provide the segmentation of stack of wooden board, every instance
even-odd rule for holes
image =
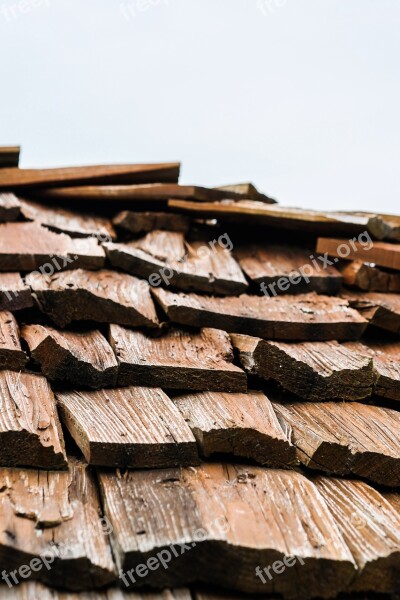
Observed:
[[[210,188],[178,184],[179,164],[117,165],[44,169],[18,169],[19,149],[0,149],[0,575],[0,599],[91,600],[194,600],[342,598],[397,597],[400,585],[400,217],[365,213],[331,213],[281,207],[249,183]]]

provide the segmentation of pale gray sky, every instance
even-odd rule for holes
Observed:
[[[158,0],[0,0],[0,144],[22,143],[22,167],[115,162],[182,161],[181,182],[214,185],[251,180],[264,191],[288,205],[330,209],[359,209],[400,213],[400,0]]]

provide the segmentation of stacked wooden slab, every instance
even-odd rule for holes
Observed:
[[[281,207],[251,184],[235,184],[212,188],[178,184],[179,164],[111,165],[49,169],[19,169],[15,150],[0,150],[0,599],[44,600],[194,600],[348,598],[400,593],[400,254],[400,217],[376,214],[311,211]]]

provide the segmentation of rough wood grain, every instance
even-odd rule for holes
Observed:
[[[295,462],[295,449],[281,427],[268,398],[262,392],[250,391],[246,394],[238,393],[204,392],[179,396],[174,398],[174,402],[196,437],[202,456],[206,457],[222,453],[250,459],[269,467],[282,467],[287,466]]]
[[[100,588],[116,580],[110,547],[108,541],[109,523],[100,519],[101,511],[94,478],[85,465],[69,458],[69,471],[62,472],[15,469],[1,469],[0,480],[2,484],[2,493],[0,497],[0,565],[8,572],[18,569],[23,565],[29,565],[31,560],[36,558],[36,571],[32,569],[31,579],[36,579],[57,587],[75,590]],[[48,559],[48,567],[43,562],[43,557]]]
[[[44,375],[52,381],[67,381],[78,386],[85,386],[93,388],[99,388],[117,384],[118,364],[112,349],[102,334],[97,330],[92,330],[80,332],[76,331],[59,331],[46,325],[32,325],[23,325],[21,335],[28,345],[31,357],[39,364]]]
[[[56,395],[62,420],[89,463],[95,465],[114,467],[157,468],[198,464],[199,460],[194,436],[178,410],[164,392],[158,388],[127,387],[116,389],[101,390],[93,392],[61,392]]]
[[[356,241],[349,243],[348,239],[318,238],[316,251],[322,253],[327,253],[328,255],[349,260],[360,260],[363,262],[373,263],[390,269],[400,269],[400,245],[383,242],[371,242],[367,244]]]
[[[336,294],[340,289],[342,282],[342,277],[335,267],[328,265],[325,269],[322,262],[312,261],[314,257],[313,252],[303,248],[286,245],[270,244],[249,244],[235,247],[234,254],[246,275],[265,293],[265,286],[270,295],[283,294],[296,294],[314,291],[323,294]]]
[[[355,564],[325,503],[313,484],[298,472],[216,464],[204,464],[197,468],[171,469],[146,472],[130,471],[119,477],[112,473],[101,472],[99,476],[105,512],[113,527],[112,540],[118,567],[122,569],[126,582],[138,585],[149,584],[158,586],[183,585],[193,581],[199,581],[253,593],[280,593],[286,598],[324,597],[335,596],[355,575]],[[256,576],[255,567],[265,567],[286,556],[296,556],[298,563],[271,580],[265,575],[264,583]],[[139,576],[134,569],[131,580],[127,572],[150,559],[160,555],[169,562]]]
[[[229,332],[242,333],[273,339],[292,340],[351,340],[358,339],[367,326],[367,321],[348,305],[347,301],[339,298],[318,295],[314,293],[292,296],[262,297],[243,294],[238,297],[230,297],[218,298],[193,294],[176,294],[166,290],[152,288],[154,296],[172,322],[199,327],[215,327]]]
[[[392,292],[400,293],[400,274],[396,272],[386,271],[375,266],[357,261],[352,261],[339,264],[339,269],[343,277],[343,280],[346,285],[368,291],[384,292],[385,293]]]
[[[349,587],[352,592],[373,591],[379,593],[390,593],[397,592],[400,587],[400,514],[379,492],[363,482],[351,481],[322,477],[315,480],[316,486],[326,502],[340,529],[344,539],[350,550],[358,566],[359,573]]]
[[[21,199],[21,212],[26,219],[32,220],[48,228],[53,231],[66,233],[72,237],[94,237],[101,241],[110,241],[116,237],[116,233],[109,219],[85,213],[71,211],[61,207],[48,206],[34,201]]]
[[[147,233],[154,230],[163,230],[188,232],[190,224],[190,219],[177,213],[167,212],[147,212],[123,211],[114,216],[113,223],[115,226],[135,234],[143,233]]]
[[[0,272],[0,311],[5,310],[15,311],[29,307],[33,305],[33,301],[30,288],[26,284],[19,273],[14,272],[4,273]]]
[[[138,276],[148,279],[151,285],[156,286],[172,285],[174,287],[188,291],[192,290],[218,294],[239,294],[245,291],[247,287],[247,282],[239,266],[228,249],[218,244],[211,247],[208,241],[194,241],[188,242],[182,232],[174,232],[157,230],[149,233],[138,240],[123,244],[106,243],[105,247],[109,260],[113,266]]]
[[[335,341],[320,342],[288,343],[264,340],[246,335],[234,334],[230,338],[239,355],[240,361],[247,372],[268,379],[277,380],[283,388],[290,391],[307,400],[327,400],[331,399],[358,400],[371,396],[374,382],[372,359],[347,347]]]
[[[44,273],[53,273],[60,270],[81,268],[98,269],[104,266],[105,256],[103,248],[99,246],[96,239],[74,239],[62,233],[58,234],[34,222],[19,222],[13,223],[0,224],[0,271],[28,271],[41,268]]]
[[[173,590],[166,589],[161,591],[157,591],[127,592],[122,589],[111,587],[103,591],[67,592],[54,589],[37,582],[32,581],[25,583],[21,583],[17,586],[10,588],[5,585],[0,585],[0,600],[39,600],[79,600],[193,600],[190,591],[184,588]]]
[[[349,342],[345,344],[353,351],[371,357],[373,363],[374,379],[374,383],[373,390],[376,395],[393,400],[400,400],[400,342],[393,342],[364,340],[361,342]]]
[[[368,479],[376,483],[392,487],[400,487],[400,413],[390,409],[353,402],[349,403],[319,403],[303,402],[279,404],[274,402],[273,406],[277,414],[292,432],[292,440],[296,447],[299,460],[307,467],[340,475],[354,475]]]
[[[19,329],[17,322],[13,314],[7,311],[0,311],[0,369],[11,369],[16,370],[23,369],[27,360],[27,358],[21,347]]]
[[[74,321],[91,320],[98,322],[114,322],[133,326],[158,327],[158,322],[154,305],[151,298],[148,283],[126,274],[105,270],[95,272],[79,269],[72,271],[57,273],[52,276],[42,275],[35,273],[27,276],[26,281],[36,296],[40,307],[43,312],[49,315],[56,324],[63,327]]]
[[[0,168],[14,167],[18,167],[20,151],[20,146],[0,146]]]
[[[66,186],[95,185],[144,183],[163,182],[176,182],[179,175],[180,163],[166,163],[162,164],[102,165],[39,169],[4,168],[0,170],[0,189],[21,189],[61,187]]]
[[[0,222],[14,221],[18,218],[20,214],[21,206],[20,202],[14,194],[7,192],[8,193],[0,193]]]
[[[347,300],[351,306],[355,308],[362,316],[368,320],[370,324],[388,331],[398,334],[400,334],[400,294],[387,294],[375,292],[370,292],[364,293],[353,291],[346,291],[341,293],[341,297]]]
[[[57,413],[54,396],[46,379],[40,376],[3,370],[0,373],[0,465],[5,466],[25,466],[49,469],[65,468],[67,463],[62,432]]]
[[[110,341],[119,362],[119,370],[118,381],[119,385],[138,385],[176,389],[223,391],[245,391],[247,387],[246,375],[242,370],[232,364],[233,354],[229,337],[225,332],[212,329],[203,329],[199,332],[175,328],[168,330],[160,337],[152,337],[144,332],[132,330],[113,324],[110,328]]]
[[[248,183],[231,184],[229,185],[219,186],[214,189],[221,190],[226,193],[229,192],[233,192],[239,194],[244,198],[248,199],[255,200],[269,204],[275,204],[277,201],[258,191],[258,190],[254,184],[247,182]],[[225,196],[226,199],[229,196]]]

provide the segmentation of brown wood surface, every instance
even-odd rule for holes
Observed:
[[[248,182],[246,183],[233,184],[221,186],[216,187],[215,189],[224,191],[225,192],[232,192],[240,194],[243,198],[264,202],[268,204],[273,204],[277,201],[258,191],[258,190],[254,184]],[[229,196],[225,196],[226,198]]]
[[[282,467],[292,465],[295,461],[295,450],[279,423],[269,400],[262,392],[250,391],[246,394],[241,393],[202,392],[183,395],[174,398],[174,402],[196,437],[202,456],[207,457],[220,453],[251,459],[265,466],[274,467]]]
[[[393,487],[400,487],[400,413],[391,409],[367,405],[356,402],[347,403],[335,402],[322,403],[304,402],[279,404],[274,402],[273,406],[277,414],[292,432],[292,440],[297,449],[297,456],[304,465],[310,468],[340,475],[353,475],[365,478],[382,485]]]
[[[336,294],[340,289],[342,282],[342,277],[335,267],[328,265],[325,269],[322,262],[317,261],[318,269],[312,261],[314,257],[313,252],[303,248],[286,245],[270,244],[248,244],[240,246],[235,246],[234,254],[243,270],[250,280],[259,286],[263,284],[267,286],[271,286],[268,290],[269,295],[284,294],[296,294],[314,291],[323,294]]]
[[[118,364],[112,349],[102,334],[97,330],[91,330],[82,332],[74,331],[59,331],[46,325],[32,325],[23,325],[21,335],[28,345],[31,357],[39,364],[42,372],[50,380],[69,382],[80,387],[85,386],[93,388],[99,388],[117,384]]]
[[[5,310],[15,311],[29,307],[33,305],[33,301],[30,288],[26,284],[19,273],[15,272],[0,272],[0,311]]]
[[[39,580],[56,587],[75,590],[100,588],[114,581],[116,576],[107,534],[110,530],[106,521],[101,521],[101,511],[94,477],[85,465],[69,458],[69,471],[43,471],[32,469],[1,469],[0,478],[2,489],[0,497],[0,564],[8,573],[30,563],[33,558],[38,558],[43,567],[32,571],[31,578]],[[48,564],[43,564],[43,557],[48,559]]]
[[[23,369],[27,360],[27,358],[21,347],[19,327],[13,314],[7,311],[0,311],[0,369],[9,369],[16,370]]]
[[[167,330],[161,337],[153,337],[141,331],[133,330],[113,324],[110,328],[110,341],[119,362],[119,370],[118,381],[119,385],[138,385],[176,389],[225,391],[230,392],[247,390],[247,380],[244,371],[232,364],[233,352],[229,337],[225,332],[213,329],[203,329],[199,332],[175,328]]]
[[[110,241],[117,236],[110,220],[106,218],[84,213],[71,211],[62,207],[47,206],[43,204],[29,200],[21,200],[21,212],[25,218],[36,222],[47,227],[53,231],[66,233],[72,237],[96,237],[100,241]]]
[[[352,592],[371,591],[385,593],[397,592],[400,588],[400,512],[395,510],[391,504],[385,500],[384,496],[364,482],[353,481],[322,477],[316,480],[316,486],[323,497],[340,528],[344,540],[348,546],[358,566],[359,573],[349,587]]]
[[[118,184],[138,184],[158,182],[176,182],[179,176],[180,163],[162,163],[157,164],[100,165],[39,169],[3,168],[0,172],[0,189],[43,188],[70,186]]]
[[[13,194],[8,192],[0,193],[0,222],[14,221],[18,218],[20,214],[21,206],[19,199]],[[0,158],[1,160],[1,153]]]
[[[290,391],[307,400],[327,400],[331,399],[358,400],[371,396],[374,382],[372,359],[346,346],[335,341],[320,342],[288,343],[267,340],[234,333],[231,337],[234,346],[238,353],[240,361],[246,371],[262,378],[276,380],[286,390]]]
[[[126,387],[89,392],[75,391],[57,393],[57,400],[63,422],[90,464],[111,467],[155,468],[198,464],[199,460],[194,436],[179,411],[165,393],[159,388]]]
[[[74,321],[91,320],[101,323],[113,322],[135,326],[141,326],[154,328],[158,326],[158,322],[154,306],[149,291],[149,284],[132,276],[108,270],[95,271],[77,270],[58,273],[52,276],[42,275],[36,273],[28,275],[26,280],[37,297],[40,308],[45,313],[58,325],[63,327]]]
[[[360,260],[363,262],[373,263],[377,265],[391,269],[400,269],[400,245],[391,243],[371,241],[371,244],[364,244],[354,240],[350,245],[349,240],[333,238],[318,238],[316,252],[327,253],[328,255],[349,260]],[[341,248],[342,244],[346,248]]]
[[[341,297],[347,300],[351,306],[355,308],[362,316],[368,320],[370,324],[388,331],[398,334],[400,334],[400,294],[387,294],[375,292],[361,292],[348,290],[341,293]]]
[[[114,586],[110,587],[103,591],[68,592],[56,590],[56,589],[34,581],[29,581],[26,583],[20,583],[11,588],[5,585],[0,585],[0,600],[106,600],[194,600],[189,590],[184,588],[173,590],[166,589],[161,591],[147,591],[127,592]]]
[[[107,243],[105,246],[108,258],[113,266],[133,274],[147,279],[154,286],[164,286],[169,285],[187,291],[191,290],[219,294],[239,294],[245,291],[247,287],[247,282],[239,266],[229,251],[218,244],[211,248],[208,241],[192,241],[188,242],[182,232],[176,232],[156,230],[149,233],[138,240],[123,244]]]
[[[359,338],[367,326],[367,321],[348,305],[347,301],[339,298],[318,295],[314,293],[292,296],[262,297],[243,294],[238,297],[230,297],[218,298],[193,294],[177,294],[158,288],[153,288],[152,293],[171,321],[182,324],[198,327],[214,327],[230,332],[241,333],[274,339],[291,340],[353,340]]]
[[[74,239],[63,233],[56,233],[34,222],[20,222],[0,224],[0,271],[28,271],[43,268],[45,273],[50,273],[65,269],[75,269],[79,268],[98,269],[104,266],[105,254],[103,249],[94,238],[86,239]]]
[[[206,463],[197,468],[170,469],[153,471],[129,471],[119,476],[109,472],[100,472],[99,476],[105,512],[113,527],[112,541],[117,563],[123,570],[125,577],[129,584],[128,571],[164,550],[162,557],[169,560],[165,569],[160,565],[139,578],[135,570],[132,574],[134,585],[149,584],[159,586],[184,585],[193,581],[200,581],[252,593],[282,593],[286,599],[318,596],[334,596],[350,582],[356,574],[352,555],[342,539],[335,521],[314,485],[303,475],[294,471],[264,469],[259,467],[237,466]],[[267,566],[290,555],[303,560],[270,580],[265,576],[265,584],[255,574],[256,566]]]
[[[373,291],[386,293],[391,292],[400,293],[400,273],[382,270],[381,268],[354,260],[356,261],[346,262],[339,264],[339,269],[343,277],[343,280],[346,285],[367,291]]]
[[[0,168],[17,167],[19,162],[20,146],[0,146]]]
[[[120,212],[113,218],[113,224],[117,227],[136,234],[143,233],[147,233],[154,230],[163,230],[188,232],[190,224],[190,219],[181,214],[169,212],[137,212],[128,210]]]
[[[66,459],[63,437],[53,394],[47,380],[42,376],[6,370],[1,370],[0,375],[0,464],[4,466],[25,466],[49,469],[66,468]]]

